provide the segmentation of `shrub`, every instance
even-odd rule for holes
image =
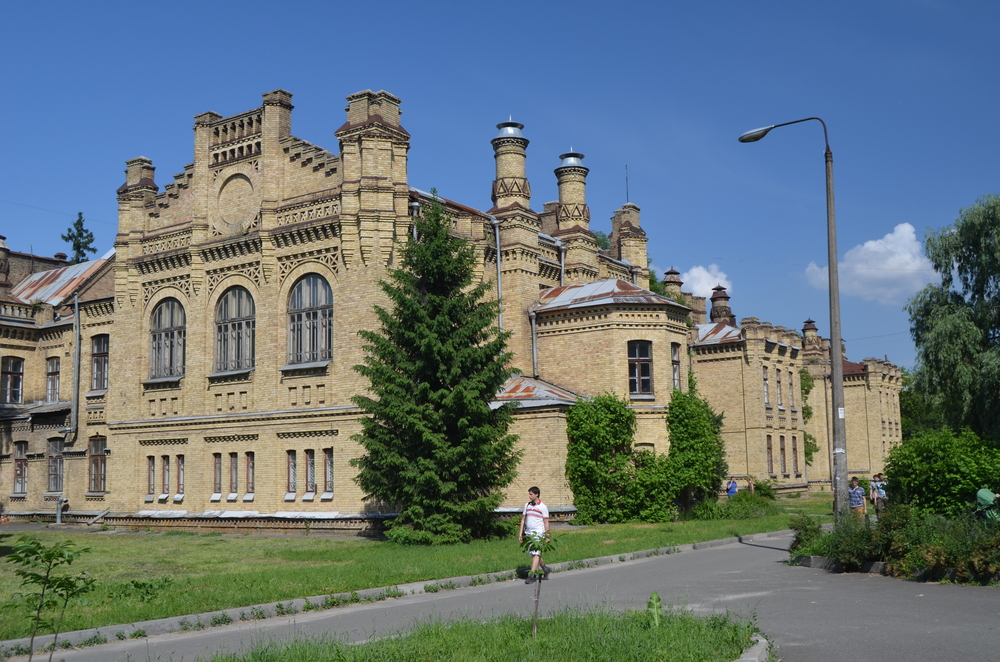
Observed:
[[[725,501],[704,501],[697,504],[691,510],[694,519],[707,520],[730,519],[743,520],[775,516],[782,514],[782,509],[774,501],[746,492],[739,492],[737,495]]]
[[[923,432],[891,449],[886,465],[886,473],[889,478],[888,492],[890,500],[907,503],[921,510],[957,518],[972,510],[976,491],[986,486],[995,492],[1000,485],[1000,451],[967,429],[957,434],[947,429]]]
[[[789,553],[794,556],[795,555],[815,542],[822,534],[821,526],[817,518],[811,517],[807,515],[794,515],[789,518],[789,527],[796,532],[792,542],[789,547]]]

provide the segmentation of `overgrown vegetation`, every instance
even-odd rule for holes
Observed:
[[[691,510],[691,514],[694,519],[705,520],[746,520],[750,519],[772,517],[781,513],[782,509],[774,500],[755,493],[753,494],[747,491],[740,491],[733,497],[722,501],[708,500],[697,503]]]
[[[808,403],[808,398],[815,385],[815,380],[806,368],[802,368],[799,373],[799,381],[801,393],[801,414],[804,428],[808,424],[814,414],[813,408]],[[819,448],[816,438],[807,432],[803,432],[803,453],[806,466],[811,466],[815,455]]]
[[[516,436],[509,434],[513,404],[490,408],[490,403],[510,375],[511,355],[505,347],[510,334],[497,329],[497,301],[487,296],[492,286],[488,280],[473,285],[475,258],[469,242],[450,233],[451,223],[436,201],[416,222],[417,238],[406,244],[399,265],[380,286],[391,303],[390,309],[374,306],[380,329],[358,331],[365,342],[365,362],[354,369],[370,381],[369,394],[351,398],[364,413],[361,432],[354,437],[365,453],[350,463],[359,470],[355,480],[370,500],[391,504],[399,510],[387,535],[391,541],[409,544],[434,544],[464,542],[499,534],[493,512],[505,498],[501,490],[513,481],[520,455],[515,449]]]
[[[93,247],[94,239],[94,235],[84,227],[84,218],[82,212],[78,212],[78,216],[71,227],[67,229],[67,233],[61,235],[61,239],[71,245],[71,254],[69,264],[77,264],[88,260],[87,253],[96,253],[97,249]]]
[[[947,578],[954,570],[954,579],[961,582],[987,584],[996,582],[1000,572],[1000,527],[997,523],[968,516],[950,518],[921,511],[905,504],[889,504],[875,524],[868,518],[844,517],[831,532],[819,535],[805,526],[805,520],[796,519],[791,523],[797,531],[796,542],[801,538],[802,543],[790,548],[791,555],[807,554],[825,556],[837,561],[845,570],[858,570],[868,561],[885,561],[888,573],[896,577],[929,580]]]
[[[538,638],[530,637],[531,619],[511,614],[484,622],[469,618],[446,622],[438,621],[421,622],[403,636],[382,639],[355,647],[332,639],[299,639],[288,642],[272,642],[244,653],[221,654],[211,658],[211,662],[365,662],[410,662],[414,660],[544,660],[548,662],[578,662],[582,660],[621,662],[636,660],[683,660],[687,662],[726,662],[737,658],[752,642],[752,636],[758,631],[752,622],[721,614],[703,618],[682,611],[665,610],[655,615],[649,610],[618,612],[605,609],[588,611],[561,611],[539,622]]]
[[[576,402],[567,413],[567,433],[569,440],[566,465],[566,474],[577,509],[576,521],[582,524],[635,521],[661,522],[676,518],[679,506],[687,510],[695,502],[715,499],[727,467],[724,458],[724,445],[720,435],[721,419],[697,393],[674,390],[666,421],[670,438],[670,453],[662,454],[633,447],[636,418],[627,400],[608,394]]]

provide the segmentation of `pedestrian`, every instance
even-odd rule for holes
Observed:
[[[886,484],[884,474],[879,473],[874,475],[870,484],[870,498],[875,508],[877,516],[881,516],[887,502]]]
[[[747,475],[747,486],[749,494],[755,494],[755,486],[754,479],[752,475]]]
[[[738,490],[738,486],[735,480],[734,476],[730,476],[726,487],[727,489],[727,496],[731,498],[737,494]]]
[[[549,541],[549,512],[547,506],[540,500],[540,490],[536,485],[528,489],[529,502],[524,507],[519,530],[519,542],[523,543],[526,536],[545,541]],[[526,585],[536,582],[536,574],[540,566],[543,573],[542,579],[548,579],[549,569],[544,563],[540,551],[536,550],[528,550],[531,557],[531,572],[525,580]]]
[[[852,513],[860,517],[867,514],[867,509],[866,496],[863,488],[860,487],[858,478],[856,476],[851,479],[851,485],[849,489],[849,499],[850,509]]]

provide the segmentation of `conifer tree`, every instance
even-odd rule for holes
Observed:
[[[67,233],[60,236],[62,240],[70,243],[72,248],[72,257],[69,264],[77,264],[88,260],[86,253],[95,253],[98,251],[93,247],[94,235],[84,227],[84,220],[82,212],[78,212],[78,217],[71,227],[67,229]]]
[[[509,434],[513,404],[490,408],[491,401],[511,374],[511,355],[506,349],[509,333],[497,329],[497,305],[488,282],[473,284],[475,256],[468,242],[449,233],[451,223],[437,202],[416,223],[418,239],[409,241],[402,253],[401,266],[380,283],[392,306],[374,306],[381,328],[358,331],[365,342],[363,363],[353,368],[370,381],[369,394],[352,398],[367,416],[361,419],[362,431],[354,437],[366,453],[350,462],[360,470],[355,480],[369,499],[388,503],[399,512],[388,533],[389,540],[411,544],[457,543],[491,535],[498,529],[493,512],[504,499],[501,490],[513,481],[521,454],[515,450],[516,436]]]

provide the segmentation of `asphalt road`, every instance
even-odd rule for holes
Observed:
[[[831,574],[819,569],[786,566],[788,538],[762,540],[555,574],[542,586],[542,611],[564,605],[612,605],[617,608],[643,608],[651,591],[657,591],[665,603],[703,613],[730,611],[754,618],[776,645],[776,658],[790,662],[825,662],[841,659],[872,662],[941,660],[1000,661],[1000,588],[914,583],[872,575]],[[356,642],[393,633],[417,619],[463,615],[481,618],[513,611],[528,614],[532,607],[533,587],[517,581],[447,591],[278,618],[110,644],[77,651],[60,651],[55,658],[71,662],[106,662],[154,660],[193,661],[223,649],[234,651],[268,638],[328,634]]]

